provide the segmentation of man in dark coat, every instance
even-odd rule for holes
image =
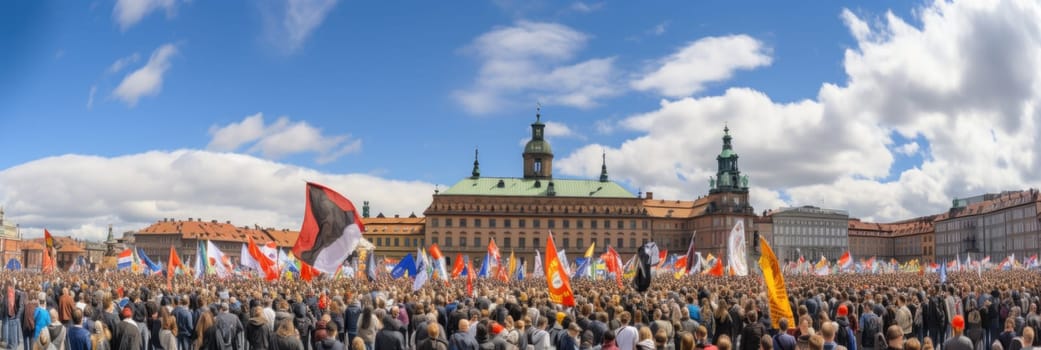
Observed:
[[[113,335],[114,345],[113,350],[137,350],[141,349],[143,343],[141,338],[141,334],[137,325],[133,320],[133,311],[128,307],[124,307],[121,312],[122,321],[117,326]]]
[[[68,343],[68,350],[91,350],[91,343],[90,332],[83,328],[83,312],[78,309],[74,309],[71,318],[72,325],[68,329],[68,333],[67,337]]]
[[[239,350],[240,346],[238,341],[239,337],[243,332],[244,328],[238,317],[229,312],[229,305],[226,303],[221,303],[219,313],[215,319],[215,324],[217,339],[214,340],[220,350]]]
[[[451,337],[449,341],[449,349],[456,350],[479,350],[479,346],[474,336],[470,335],[469,332],[470,325],[469,320],[464,318],[458,321],[458,329]]]
[[[173,315],[175,318],[178,331],[177,336],[178,346],[178,350],[192,350],[192,342],[195,332],[194,328],[196,321],[195,321],[191,312],[188,308],[189,300],[189,296],[181,296],[179,305],[173,310]]]
[[[405,350],[405,341],[400,329],[402,326],[400,321],[388,315],[382,321],[384,326],[376,335],[374,345],[374,350]]]

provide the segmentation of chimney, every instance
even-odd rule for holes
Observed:
[[[187,221],[190,222],[194,219],[190,217],[189,217]]]
[[[647,192],[646,193],[646,199],[654,199],[653,194],[653,192],[649,191]]]

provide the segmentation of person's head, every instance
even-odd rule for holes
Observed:
[[[653,338],[653,335],[649,327],[641,327],[638,332],[640,341],[651,339]]]
[[[823,350],[825,341],[823,337],[820,335],[813,335],[809,337],[809,346],[811,350]]]
[[[904,342],[904,346],[903,350],[921,350],[921,345],[917,339],[917,338],[912,337]]]
[[[700,344],[707,341],[708,335],[707,329],[704,325],[699,325],[695,330],[695,341]]]
[[[619,316],[619,321],[620,321],[622,325],[629,325],[631,320],[631,314],[627,311],[623,311]]]
[[[720,350],[731,350],[732,346],[732,343],[729,336],[724,334],[725,335],[720,335],[717,341],[716,347]]]
[[[50,337],[49,332],[43,331],[41,331],[38,337],[38,342],[41,347],[41,348],[45,349],[50,343]]]
[[[469,320],[467,319],[460,319],[458,323],[458,330],[463,332],[467,332],[469,330],[470,324]]]
[[[779,323],[779,328],[781,331],[785,331],[787,330],[789,325],[788,322],[787,318],[781,318],[778,323]]]
[[[83,312],[82,310],[78,308],[74,308],[73,310],[72,317],[72,321],[74,325],[82,325],[83,317],[84,317]]]
[[[609,331],[603,333],[602,338],[603,344],[605,344],[609,342],[614,341],[616,337],[614,332]]]
[[[1023,327],[1022,336],[1024,345],[1025,344],[1032,344],[1033,340],[1035,336],[1035,333],[1032,327]]]
[[[768,335],[763,335],[760,340],[759,347],[762,350],[772,350],[773,346],[773,339]]]
[[[835,339],[835,335],[837,331],[838,327],[837,322],[824,322],[821,326],[820,333],[823,338],[825,342],[833,342]]]
[[[962,315],[957,315],[952,318],[951,323],[954,334],[959,335],[964,331],[965,321]]]
[[[799,317],[799,327],[798,327],[803,334],[807,334],[809,331],[812,325],[812,319],[808,314],[804,314]]]
[[[358,336],[355,336],[351,341],[352,345],[351,346],[352,349],[365,349],[365,343],[364,339]],[[435,338],[430,338],[433,339]]]
[[[1005,324],[1005,331],[1010,331],[1014,330],[1015,326],[1015,319],[1011,317],[1010,317],[1006,319]]]
[[[654,336],[654,341],[656,348],[663,348],[667,345],[668,341],[668,336],[667,332],[663,329],[659,329]]]
[[[995,339],[991,346],[991,350],[1004,350],[1002,344],[1000,340],[996,339]]]
[[[435,322],[430,322],[427,327],[427,331],[430,338],[434,338],[438,337],[440,333],[440,329],[439,325]]]
[[[891,347],[895,348],[902,349],[904,341],[902,328],[898,325],[892,325],[885,331],[887,344]]]

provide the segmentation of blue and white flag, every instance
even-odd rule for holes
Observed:
[[[412,253],[408,253],[405,257],[401,259],[397,265],[391,270],[391,274],[392,278],[396,279],[404,276],[406,272],[411,276],[416,276],[416,267],[415,260]]]
[[[946,283],[947,279],[947,263],[945,259],[944,264],[943,263],[940,267],[939,276],[939,280],[941,284],[942,284]]]

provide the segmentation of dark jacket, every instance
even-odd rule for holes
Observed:
[[[333,338],[327,338],[322,340],[315,343],[315,350],[345,350],[344,343],[340,342]]]
[[[141,349],[142,341],[139,328],[134,324],[124,321],[119,322],[113,335],[114,345],[112,350],[137,350]]]
[[[191,312],[185,306],[178,306],[173,311],[173,316],[175,317],[178,330],[177,338],[190,339],[194,338],[194,333],[195,321]]]
[[[357,324],[361,314],[362,314],[362,309],[357,303],[353,303],[348,306],[345,312],[345,316],[344,320],[346,331],[349,334],[353,335],[357,333]]]
[[[374,346],[374,350],[405,350],[405,341],[401,332],[397,329],[390,327],[385,327],[376,334]]]
[[[305,350],[302,342],[298,336],[291,336],[285,337],[276,335],[274,338],[273,349],[278,350]]]
[[[91,350],[91,345],[90,332],[79,326],[74,326],[67,329],[68,334],[67,338],[68,342],[68,346],[65,350]]]
[[[434,338],[427,337],[427,338],[419,342],[417,346],[416,350],[448,350],[448,342],[438,337]]]
[[[218,349],[223,350],[238,350],[238,335],[243,332],[243,327],[239,319],[235,315],[228,312],[220,312],[215,319],[215,323],[216,335],[214,342]]]
[[[266,350],[270,349],[270,344],[272,332],[267,323],[266,319],[260,317],[256,318],[250,319],[245,330],[245,336],[251,350]]]
[[[759,348],[760,340],[765,332],[761,323],[757,322],[748,323],[741,331],[740,340],[740,350],[758,350]]]
[[[479,350],[480,348],[475,338],[471,336],[466,332],[459,331],[453,334],[449,340],[449,349],[454,350]]]

